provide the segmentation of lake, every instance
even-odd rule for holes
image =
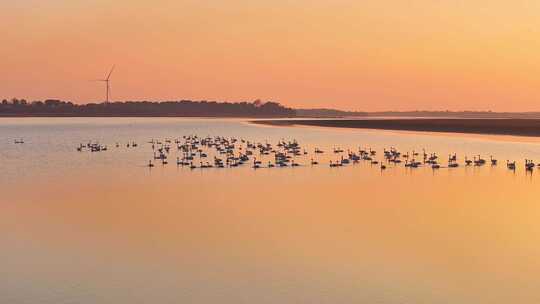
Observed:
[[[128,118],[0,118],[0,303],[403,303],[540,303],[540,168],[526,173],[524,159],[540,160],[540,141],[533,138],[297,127],[276,127],[256,125],[239,119]],[[250,163],[236,168],[189,169],[174,163],[179,154],[173,141],[168,165],[145,166],[154,157],[150,141],[180,138],[189,135],[231,137],[275,145],[281,140],[296,140],[309,154],[296,157],[299,167],[252,169]],[[456,153],[461,167],[434,170],[427,166],[414,169],[388,163],[386,171],[365,161],[331,169],[328,162],[340,160],[332,148],[357,151],[359,147],[376,150],[378,161],[383,159],[383,149],[437,153],[445,166],[448,155]],[[463,161],[477,156],[498,158],[498,166],[465,166]],[[107,145],[107,152],[76,151],[77,146],[91,141]],[[517,160],[516,171],[506,169],[506,160]],[[319,155],[312,153],[316,147],[326,152]],[[259,156],[265,165],[271,156]],[[311,157],[321,164],[311,167]],[[125,146],[135,140],[139,147]],[[17,139],[24,139],[24,144],[14,144]]]

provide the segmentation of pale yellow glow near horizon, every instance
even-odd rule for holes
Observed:
[[[366,111],[381,110],[457,110],[540,111],[540,1],[322,1],[318,0],[278,1],[113,1],[22,0],[15,3],[0,3],[0,16],[4,25],[0,50],[0,98],[18,97],[29,99],[59,98],[80,103],[104,100],[104,85],[89,80],[103,77],[113,63],[117,66],[112,78],[112,100],[176,100],[180,99],[234,101],[262,99],[278,101],[288,106],[305,108],[324,107]]]

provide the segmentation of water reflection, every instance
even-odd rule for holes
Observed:
[[[501,160],[532,158],[540,152],[537,142],[494,141],[484,138],[452,137],[322,129],[257,127],[234,120],[159,120],[131,119],[98,121],[73,119],[68,122],[39,122],[40,128],[31,120],[21,123],[2,122],[0,130],[2,137],[2,211],[0,215],[0,258],[4,261],[0,277],[0,301],[8,303],[53,303],[73,301],[79,303],[187,302],[194,303],[364,303],[510,303],[537,303],[540,263],[538,190],[535,171],[527,173],[521,165],[514,173],[503,166],[463,167],[454,169],[408,168],[393,165],[384,171],[365,162],[340,168],[331,168],[327,165],[254,170],[248,167],[219,170],[191,170],[170,164],[150,169],[143,167],[152,151],[145,144],[136,150],[121,149],[92,154],[79,154],[74,148],[82,140],[95,139],[107,144],[126,138],[143,143],[152,138],[176,137],[184,134],[225,135],[276,142],[284,137],[297,139],[312,152],[315,146],[330,151],[333,145],[353,148],[369,146],[375,149],[394,146],[403,151],[425,148],[443,155],[455,152],[459,155],[495,155]],[[11,137],[24,137],[26,144],[14,148]]]

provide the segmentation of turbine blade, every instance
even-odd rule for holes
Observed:
[[[113,65],[106,79],[106,80],[110,80],[109,79],[115,68],[115,65]]]

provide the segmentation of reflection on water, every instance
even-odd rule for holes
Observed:
[[[526,174],[522,160],[540,155],[540,144],[506,137],[488,138],[404,133],[295,127],[262,127],[235,120],[114,118],[110,119],[0,119],[0,164],[1,168],[0,257],[4,264],[0,272],[0,303],[13,303],[324,303],[538,303],[540,296],[536,288],[540,283],[540,242],[538,172]],[[153,153],[147,141],[153,138],[174,138],[187,134],[235,136],[274,144],[282,138],[298,140],[310,153],[316,146],[328,152],[335,146],[357,150],[359,146],[380,150],[393,146],[404,152],[425,148],[442,156],[455,152],[461,159],[465,155],[493,155],[501,161],[518,159],[517,172],[508,171],[504,165],[448,169],[390,167],[384,171],[365,162],[341,168],[328,168],[327,161],[335,155],[323,154],[320,166],[310,167],[306,156],[303,167],[252,170],[249,166],[231,169],[190,170],[171,164],[148,169],[144,166]],[[109,145],[109,151],[97,153],[77,152],[75,146],[90,139]],[[124,143],[135,139],[140,145],[137,149],[114,148],[114,142]],[[25,138],[25,145],[13,145],[13,138]]]

